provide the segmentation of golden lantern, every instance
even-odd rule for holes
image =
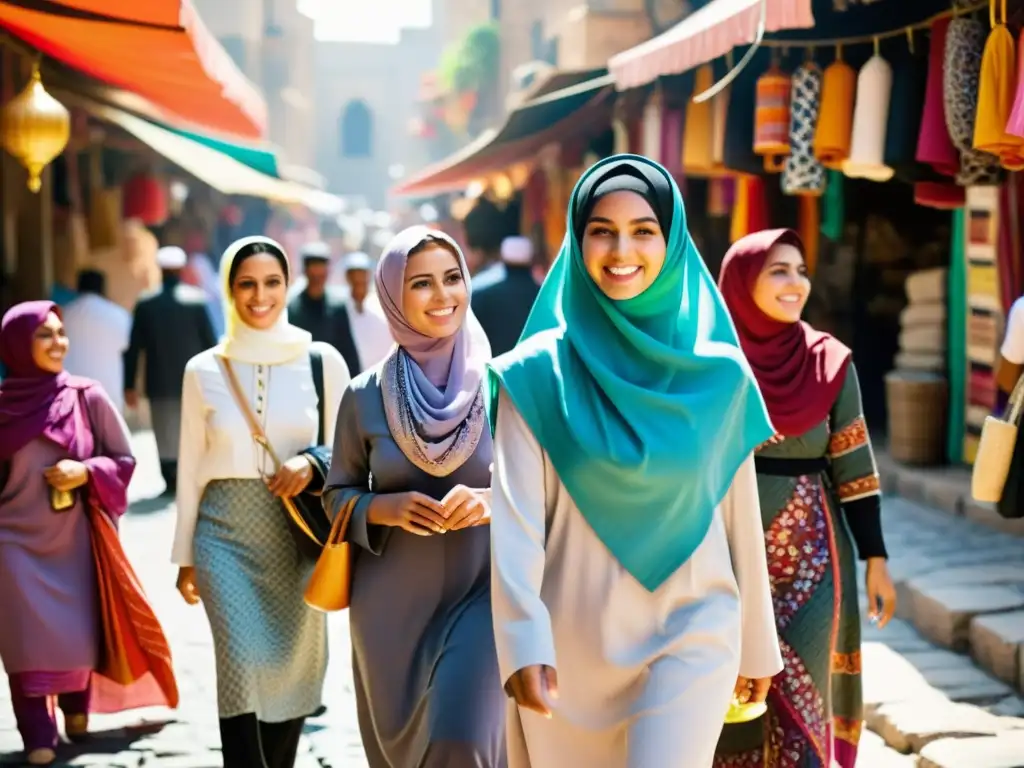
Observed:
[[[28,188],[36,194],[41,188],[41,174],[44,168],[65,149],[70,138],[70,116],[68,110],[43,88],[38,63],[33,68],[30,80],[24,89],[0,110],[0,142],[5,150],[22,164],[28,172]]]

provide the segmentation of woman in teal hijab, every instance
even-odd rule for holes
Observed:
[[[767,412],[720,295],[690,237],[680,191],[664,167],[642,157],[622,154],[599,162],[582,176],[571,197],[565,242],[537,300],[518,347],[490,364],[490,401],[495,440],[492,513],[492,582],[495,631],[502,681],[518,707],[509,708],[509,768],[650,768],[703,768],[712,764],[716,742],[734,693],[742,701],[763,700],[770,679],[782,666],[771,603],[752,452],[774,434]]]

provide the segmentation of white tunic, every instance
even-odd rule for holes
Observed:
[[[556,668],[560,692],[551,721],[510,704],[508,728],[509,768],[709,768],[737,677],[768,678],[783,669],[771,599],[753,459],[745,461],[715,514],[705,539],[689,560],[653,593],[646,590],[616,561],[582,516],[559,479],[547,455],[507,397],[500,398],[494,449],[492,516],[492,599],[499,666],[503,682],[524,666],[543,664]]]
[[[129,345],[132,322],[132,315],[121,306],[101,296],[94,294],[83,294],[62,309],[64,323],[70,344],[64,363],[66,370],[72,374],[98,381],[120,415],[124,410],[124,384],[123,355]]]
[[[178,463],[177,514],[172,560],[178,566],[193,566],[193,541],[202,493],[208,481],[222,479],[254,479],[274,473],[272,461],[255,444],[244,415],[236,405],[215,354],[220,349],[216,347],[193,357],[187,365],[182,385],[181,434]],[[244,394],[257,412],[270,443],[282,463],[299,454],[315,442],[318,431],[318,405],[308,355],[281,365],[256,365],[231,361]],[[319,351],[323,362],[324,390],[325,444],[332,445],[339,403],[350,379],[348,368],[339,352],[329,344],[314,341],[312,348]]]

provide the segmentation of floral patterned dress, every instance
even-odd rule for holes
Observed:
[[[880,488],[878,474],[862,410],[860,391],[855,368],[850,364],[843,387],[826,420],[800,437],[777,437],[760,447],[755,458],[770,580],[778,630],[785,666],[771,684],[768,715],[751,723],[724,726],[714,764],[715,768],[833,768],[854,768],[863,719],[861,684],[861,644],[854,543],[861,559],[886,555],[880,520]]]

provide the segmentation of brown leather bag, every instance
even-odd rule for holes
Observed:
[[[305,590],[304,599],[307,605],[322,612],[335,612],[348,608],[350,599],[352,556],[350,543],[345,538],[353,511],[360,497],[352,496],[339,512],[332,525],[330,533]]]

